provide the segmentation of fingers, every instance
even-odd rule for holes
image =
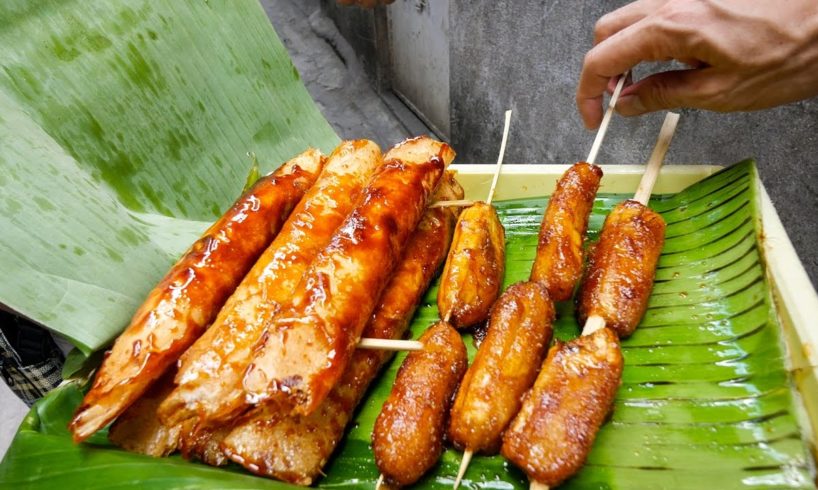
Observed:
[[[594,129],[600,124],[602,116],[601,98],[611,78],[623,73],[643,61],[655,61],[672,58],[681,47],[671,40],[668,33],[646,18],[616,33],[590,50],[586,55],[580,77],[576,98],[579,111],[587,128]]]
[[[603,16],[597,22],[594,29],[594,45],[598,44],[616,33],[641,20],[655,11],[669,0],[637,0]]]
[[[728,92],[727,88],[718,75],[710,69],[668,71],[652,75],[624,89],[618,101],[616,109],[619,114],[626,116],[634,116],[656,111],[685,107],[715,110],[722,110],[723,97],[720,95]]]

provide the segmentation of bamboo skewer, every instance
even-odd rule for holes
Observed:
[[[678,123],[679,115],[670,111],[666,116],[655,145],[633,199],[646,206],[649,199]],[[587,318],[581,335],[586,336],[606,327],[606,322],[603,317],[594,315]],[[549,486],[541,482],[530,481],[530,490],[549,490]],[[619,83],[617,89],[622,83],[623,77]],[[595,156],[593,151],[589,158]],[[614,104],[609,105],[609,111]]]
[[[470,449],[466,449],[463,454],[456,478],[453,487],[454,490],[457,490],[468,467],[473,456],[473,451]]]
[[[680,116],[675,113],[667,113],[655,146],[633,199],[644,205],[648,202],[677,125]],[[599,316],[592,316],[587,319],[582,332],[582,336],[586,336],[606,327],[606,320]],[[549,486],[537,481],[530,481],[530,490],[549,490]],[[622,84],[622,78],[618,86]]]
[[[498,157],[497,165],[493,178],[486,203],[491,205],[499,177],[501,166],[503,162],[510,126],[510,121],[512,113],[511,109],[505,112],[505,117],[504,128],[501,143],[500,151]],[[475,203],[475,200],[464,200],[438,201],[429,206],[433,208],[455,206],[462,206],[466,207]]]
[[[495,193],[496,187],[498,181],[506,147],[510,126],[512,111],[508,109],[505,113],[505,117],[504,126],[500,149],[494,175],[486,202],[487,204],[491,204]]]
[[[423,343],[419,341],[413,340],[385,339],[379,338],[362,338],[358,344],[358,348],[392,351],[418,351],[423,349]]]
[[[597,155],[603,141],[616,104],[629,72],[627,72],[621,75],[614,91],[610,99],[609,104],[597,133],[586,161],[588,163],[595,163]]]
[[[655,147],[647,164],[639,185],[633,199],[644,205],[648,202],[670,144],[676,129],[679,118],[679,114],[669,112],[666,116],[659,134]],[[589,335],[596,331],[605,327],[606,323],[602,317],[596,316],[592,316],[587,319],[582,332],[583,336]]]
[[[393,351],[418,351],[423,349],[423,345],[420,341],[408,340],[385,339],[367,338],[361,338],[357,346],[359,348]],[[496,186],[498,181],[506,147],[510,126],[512,110],[506,110],[505,115],[504,126],[500,149],[492,181],[486,201],[487,204],[491,204],[496,190]],[[460,200],[456,201],[439,201],[430,205],[430,207],[457,206],[471,205],[475,201],[467,200]],[[450,313],[442,320],[448,323],[450,317]]]
[[[451,207],[467,207],[472,205],[476,201],[472,200],[468,200],[465,199],[461,200],[437,201],[429,206],[430,208]]]

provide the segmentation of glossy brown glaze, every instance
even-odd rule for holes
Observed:
[[[419,339],[424,345],[423,350],[411,352],[404,361],[399,370],[391,392],[375,422],[372,440],[372,446],[377,466],[389,484],[404,486],[414,483],[436,463],[442,453],[447,414],[457,387],[467,368],[467,352],[459,334],[448,323],[440,321],[429,328]]]
[[[599,429],[611,410],[622,372],[623,360],[618,338],[612,330],[605,328],[567,343],[558,343],[551,348],[533,387],[526,395],[521,409],[503,436],[502,454],[527,474],[531,481],[555,487],[574,474],[584,464]]]
[[[265,325],[289,297],[310,263],[327,243],[353,207],[357,198],[374,172],[382,162],[381,151],[375,143],[364,140],[342,142],[330,156],[318,179],[293,212],[274,241],[270,244],[227,302],[211,327],[180,359],[180,368],[176,380],[178,387],[160,407],[160,416],[169,424],[175,424],[192,417],[199,417],[201,423],[210,424],[228,420],[242,411],[245,406],[241,380]]]
[[[465,376],[460,386],[452,408],[448,431],[450,439],[458,449],[493,454],[499,451],[502,433],[519,410],[523,396],[534,382],[552,335],[552,325],[555,315],[554,307],[544,286],[535,282],[522,282],[510,286],[500,297],[492,308],[487,334]]]
[[[290,405],[295,413],[309,414],[319,406],[343,373],[378,300],[420,219],[447,165],[455,156],[449,145],[422,137],[406,141],[392,149],[384,158],[385,162],[369,183],[355,208],[332,238],[329,244],[310,265],[288,302],[267,326],[244,378],[247,403],[253,404],[269,399],[276,399],[279,403]]]
[[[203,234],[150,293],[123,333],[119,336],[100,367],[92,386],[69,424],[75,442],[80,442],[110,422],[147,390],[206,329],[256,260],[277,234],[283,223],[317,177],[322,167],[324,158],[318,150],[307,150],[258,182],[235,202],[231,208]]]
[[[357,349],[343,375],[317,410],[308,415],[286,415],[266,404],[253,410],[238,424],[221,445],[230,458],[254,473],[302,485],[310,485],[319,477],[322,469],[340,441],[356,407],[384,362],[392,356],[391,352],[362,349]],[[452,238],[457,208],[429,208],[425,213],[389,283],[382,294],[378,306],[363,333],[363,337],[398,338],[403,336],[422,297],[444,260]],[[454,200],[463,198],[463,191],[453,178],[453,174],[448,171],[435,195],[435,200]]]
[[[656,268],[664,242],[665,223],[662,216],[636,201],[628,200],[616,206],[606,219],[599,241],[590,257],[588,270],[577,297],[578,319],[583,325],[589,316],[600,316],[605,320],[606,326],[612,329],[622,338],[629,336],[635,329],[644,315],[652,289]]]
[[[468,328],[486,321],[491,307],[501,290],[505,267],[505,238],[504,229],[493,206],[479,201],[463,211],[458,220],[452,245],[441,278],[437,300],[440,317],[449,321],[455,328],[462,329]]]
[[[543,218],[540,230],[536,257],[532,269],[530,279],[544,284],[554,301],[564,301],[570,299],[582,274],[583,266],[583,244],[587,229],[589,217],[603,173],[599,166],[583,162],[578,162],[569,168],[560,179],[554,192],[551,196]]]
[[[157,414],[158,406],[174,388],[173,378],[176,369],[170,369],[158,380],[138,399],[115,420],[108,432],[108,438],[114,444],[128,451],[148,455],[154,457],[162,457],[171,454],[178,448],[180,435],[182,430],[180,425],[169,426],[162,423]]]

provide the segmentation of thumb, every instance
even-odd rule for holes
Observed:
[[[617,112],[625,116],[634,116],[656,111],[686,107],[707,108],[714,95],[718,90],[714,83],[715,79],[710,76],[709,69],[701,69],[681,70],[658,73],[650,76],[624,89],[616,105]]]

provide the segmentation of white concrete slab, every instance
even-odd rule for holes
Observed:
[[[20,423],[28,411],[28,407],[10,390],[4,382],[0,382],[0,460],[4,456],[15,434]]]

